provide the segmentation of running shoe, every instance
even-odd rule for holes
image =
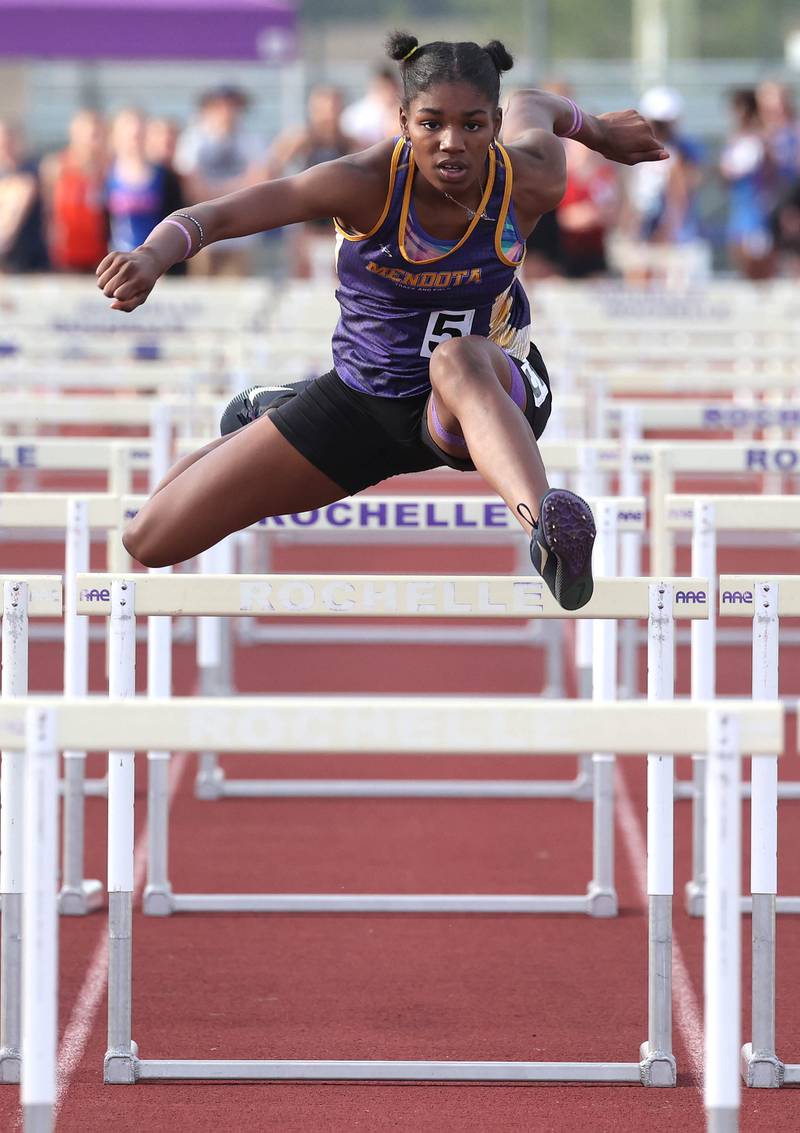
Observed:
[[[530,547],[531,561],[563,609],[574,610],[581,608],[590,600],[593,590],[591,559],[596,530],[591,510],[582,498],[565,489],[550,489],[541,500],[539,520],[534,526]]]
[[[304,380],[293,383],[288,383],[284,385],[254,386],[236,395],[229,403],[223,413],[220,424],[220,435],[226,435],[233,432],[259,418],[269,410],[277,407],[298,394],[310,382]]]

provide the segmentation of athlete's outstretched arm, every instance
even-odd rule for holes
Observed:
[[[262,232],[294,223],[335,216],[363,232],[379,217],[384,202],[392,145],[381,143],[367,151],[320,164],[294,176],[261,183],[213,200],[194,205],[160,221],[140,247],[129,253],[111,252],[97,268],[98,285],[106,296],[113,299],[112,309],[130,311],[142,304],[161,275],[174,264],[196,253],[201,247],[220,240]]]
[[[636,110],[628,110],[595,116],[578,108],[571,99],[539,90],[522,90],[512,94],[503,122],[502,137],[514,160],[514,203],[518,221],[524,234],[531,231],[539,217],[559,204],[566,188],[566,157],[560,137],[569,136],[609,159],[627,164],[664,159],[668,156],[646,121]]]
[[[662,144],[654,135],[648,122],[634,109],[610,112],[595,116],[577,107],[571,99],[544,91],[531,89],[516,92],[511,96],[503,124],[503,140],[506,145],[536,153],[541,152],[541,146],[551,146],[553,137],[570,136],[610,160],[630,165],[646,161],[663,160],[669,156]]]

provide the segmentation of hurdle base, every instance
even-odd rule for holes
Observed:
[[[219,768],[219,774],[207,775],[200,772],[195,783],[195,796],[207,801],[225,798],[481,798],[489,799],[548,798],[591,802],[594,793],[591,778],[582,774],[572,779],[550,780],[352,780],[280,779],[276,780],[228,779]]]
[[[168,916],[176,911],[174,898],[171,888],[167,885],[149,885],[145,887],[142,902],[142,912],[149,916]]]
[[[783,1071],[783,1085],[800,1085],[800,1064],[784,1064]]]
[[[618,915],[618,898],[615,890],[601,887],[594,882],[590,882],[586,893],[587,911],[590,916],[597,918],[610,918]]]
[[[82,916],[101,909],[104,904],[104,890],[101,880],[84,880],[80,887],[64,886],[58,894],[58,912],[64,916]]]
[[[439,913],[578,914],[610,917],[611,904],[606,893],[595,903],[600,912],[593,911],[592,899],[586,895],[448,894],[287,894],[170,894],[170,903],[160,901],[158,914],[210,912],[346,913],[357,912],[400,913]]]
[[[685,906],[687,914],[693,917],[703,917],[705,910],[705,892],[704,887],[695,882],[691,881],[685,887]],[[800,915],[800,896],[784,896],[776,898],[776,913],[783,915]],[[752,914],[752,897],[741,897],[740,910],[742,914],[748,915]]]
[[[701,917],[704,915],[705,901],[705,887],[693,879],[686,884],[684,891],[684,896],[685,910],[690,917]]]
[[[105,1084],[134,1084],[140,1076],[139,1072],[141,1063],[138,1057],[138,1045],[132,1041],[129,1050],[115,1049],[108,1049],[104,1057],[103,1080]]]
[[[751,1043],[747,1043],[742,1047],[740,1061],[741,1074],[746,1085],[751,1088],[779,1088],[785,1083],[785,1066],[776,1056],[765,1051],[754,1051]]]
[[[614,1082],[641,1083],[640,1063],[478,1062],[273,1060],[171,1060],[139,1060],[137,1068],[137,1080],[167,1080],[380,1081],[408,1082],[439,1081],[484,1081]]]
[[[21,1052],[8,1046],[0,1048],[0,1084],[19,1084],[21,1080]]]
[[[652,1049],[646,1040],[640,1047],[640,1063],[642,1084],[649,1087],[673,1087],[677,1085],[677,1070],[675,1057],[670,1053]]]
[[[213,801],[222,798],[225,794],[225,775],[223,769],[217,765],[210,768],[201,766],[195,778],[195,798],[206,801]]]

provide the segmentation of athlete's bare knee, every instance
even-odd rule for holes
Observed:
[[[174,561],[170,554],[165,540],[159,538],[153,524],[140,512],[125,529],[122,534],[122,543],[128,553],[138,562],[147,567],[158,567],[173,565]]]
[[[471,388],[485,388],[487,384],[498,382],[490,359],[487,355],[485,340],[473,335],[460,338],[454,338],[441,343],[432,354],[429,373],[432,386],[446,403],[451,400],[458,401]]]

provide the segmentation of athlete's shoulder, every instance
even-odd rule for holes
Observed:
[[[365,149],[344,155],[336,160],[338,164],[346,165],[358,171],[368,177],[387,177],[391,169],[393,157],[397,148],[397,139],[386,139]]]
[[[387,198],[393,175],[402,148],[396,140],[387,139],[368,148],[336,159],[335,165],[346,168],[348,176],[357,189],[346,212],[338,214],[345,227],[358,232],[369,232],[374,226],[376,220],[385,210]]]

